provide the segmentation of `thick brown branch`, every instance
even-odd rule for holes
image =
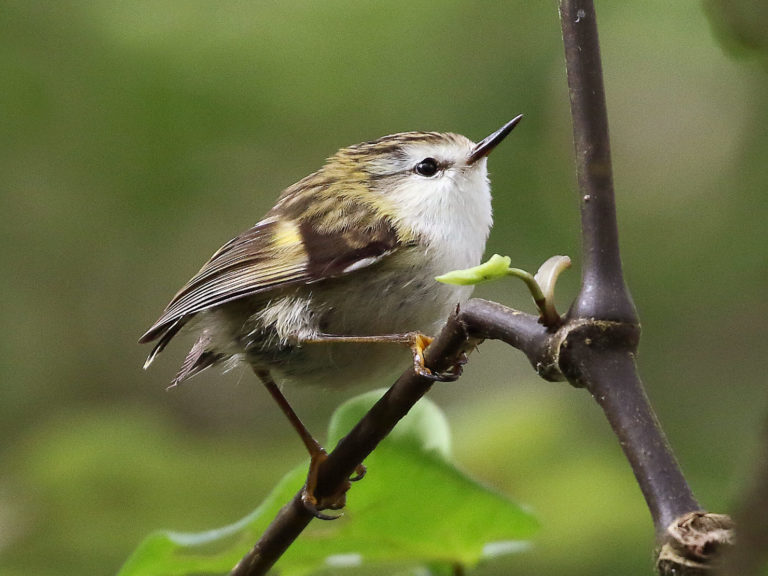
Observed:
[[[711,568],[721,547],[730,543],[729,518],[702,513],[681,471],[645,394],[635,363],[639,333],[639,320],[630,294],[624,282],[620,257],[606,108],[595,10],[592,0],[560,0],[560,12],[570,98],[581,211],[583,266],[581,289],[566,318],[557,363],[572,384],[586,387],[601,406],[623,448],[646,500],[654,522],[660,553],[657,569],[663,574],[699,574]]]
[[[573,324],[562,344],[559,364],[571,382],[586,387],[604,411],[631,465],[649,507],[659,542],[665,537],[668,526],[681,516],[700,509],[679,468],[645,393],[637,372],[634,355],[639,335],[638,326],[600,322],[589,322],[582,324]]]
[[[700,509],[680,470],[648,401],[637,373],[634,360],[639,339],[639,322],[631,297],[623,279],[619,249],[606,108],[595,10],[592,0],[561,0],[560,12],[570,96],[582,220],[583,265],[582,288],[568,315],[565,330],[569,331],[565,370],[570,382],[587,388],[600,403],[632,466],[653,517],[657,535],[662,536],[675,517]]]
[[[581,208],[583,265],[581,291],[570,311],[571,316],[581,318],[599,318],[616,322],[637,323],[637,317],[632,300],[624,282],[620,258],[612,173],[607,114],[595,10],[591,0],[561,0],[560,13],[573,125],[576,164]]]

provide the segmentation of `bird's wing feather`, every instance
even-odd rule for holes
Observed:
[[[156,339],[185,322],[191,315],[236,299],[295,285],[311,283],[338,276],[372,265],[397,249],[400,245],[397,234],[391,223],[383,220],[359,229],[347,229],[342,232],[320,232],[311,223],[267,218],[221,247],[203,267],[173,298],[159,319],[141,338],[139,342],[148,342]]]

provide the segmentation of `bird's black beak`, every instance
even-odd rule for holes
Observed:
[[[520,114],[511,120],[502,127],[474,146],[467,160],[467,165],[471,165],[488,155],[515,127],[519,123],[524,115]]]

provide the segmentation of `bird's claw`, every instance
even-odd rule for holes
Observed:
[[[346,504],[346,493],[350,486],[349,481],[345,482],[337,493],[319,500],[314,493],[314,488],[309,486],[310,478],[303,488],[301,498],[303,506],[316,518],[323,520],[334,520],[340,518],[343,514],[334,515],[324,514],[321,510],[338,510],[343,509]],[[358,474],[350,480],[357,481],[363,477]]]
[[[342,510],[346,504],[346,493],[350,487],[350,483],[361,480],[365,476],[367,469],[362,463],[355,468],[355,474],[346,481],[335,494],[318,499],[315,493],[317,486],[317,477],[320,464],[328,458],[327,453],[323,450],[314,455],[311,459],[307,479],[301,495],[302,504],[314,517],[323,520],[334,520],[340,518],[343,514],[334,515],[324,514],[321,510]]]
[[[355,475],[351,476],[349,479],[350,482],[356,482],[362,480],[365,476],[367,472],[367,468],[363,464],[359,464],[355,470]]]
[[[320,506],[316,498],[308,492],[305,485],[301,498],[304,508],[312,514],[317,519],[330,521],[331,520],[335,520],[343,516],[343,512],[335,515],[324,514],[321,510],[329,509],[336,510],[343,508],[345,504],[345,495],[342,494],[341,499],[334,502],[333,503]]]
[[[468,355],[463,351],[453,365],[439,374],[444,378],[440,381],[449,382],[455,381],[463,374],[463,368],[468,362]]]
[[[453,368],[442,372],[435,372],[426,367],[418,367],[414,369],[418,375],[433,382],[454,382],[460,377],[460,373],[452,372]]]
[[[467,364],[468,360],[466,353],[462,353],[455,363],[446,370],[440,372],[436,372],[425,366],[423,351],[433,339],[419,334],[421,339],[415,341],[412,347],[414,358],[414,370],[418,375],[435,382],[453,382],[457,380],[463,372],[463,366]]]

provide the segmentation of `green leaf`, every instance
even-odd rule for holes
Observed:
[[[489,260],[484,263],[474,267],[466,269],[452,271],[435,278],[437,281],[448,284],[461,285],[472,285],[508,276],[507,275],[511,261],[511,257],[503,257],[495,253]]]
[[[277,563],[282,576],[295,576],[325,572],[358,574],[363,570],[372,573],[385,568],[386,573],[429,565],[439,572],[451,565],[473,566],[483,558],[520,551],[537,526],[534,518],[508,499],[468,477],[452,464],[449,427],[440,409],[427,399],[422,399],[367,459],[368,475],[350,489],[344,517],[330,522],[314,521]],[[279,510],[303,485],[307,468],[305,462],[286,475],[265,501],[249,515],[231,526],[198,534],[159,532],[149,536],[123,566],[119,576],[146,576],[226,573],[250,549]],[[329,439],[334,443],[353,426],[381,395],[383,391],[374,391],[352,399],[336,410],[330,425]]]
[[[286,474],[263,503],[246,517],[226,527],[198,533],[182,533],[171,531],[158,531],[148,536],[134,552],[119,572],[119,576],[169,576],[195,574],[226,574],[253,545],[283,504],[292,498],[305,481],[306,467],[299,467]]]

